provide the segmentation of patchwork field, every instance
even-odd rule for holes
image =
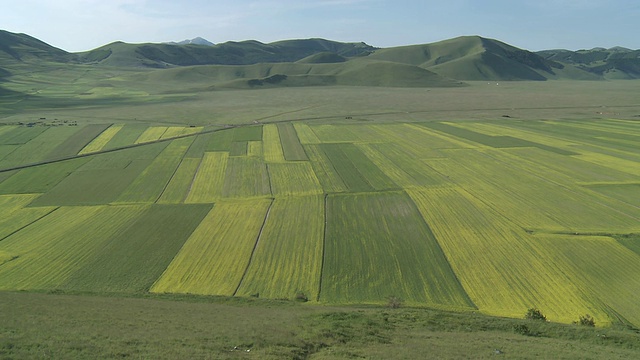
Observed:
[[[502,119],[477,121],[429,120],[414,113],[412,121],[346,123],[312,120],[214,128],[118,123],[50,127],[15,125],[0,126],[0,290],[59,290],[104,293],[170,293],[296,299],[325,304],[387,304],[389,297],[402,299],[406,304],[521,318],[529,307],[540,308],[550,320],[569,323],[588,313],[601,325],[624,323],[640,327],[640,310],[632,300],[640,290],[640,196],[640,138],[637,121],[609,119],[553,121]]]

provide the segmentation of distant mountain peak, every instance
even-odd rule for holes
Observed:
[[[178,42],[170,42],[167,44],[182,45],[197,45],[214,46],[215,44],[201,37],[197,37],[192,39],[188,39]]]

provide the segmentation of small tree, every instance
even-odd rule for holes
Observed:
[[[584,326],[595,327],[595,319],[588,314],[583,315],[585,316],[580,316],[578,321],[574,322],[575,324]]]
[[[528,308],[526,315],[525,314],[525,319],[547,321],[546,317],[539,309],[535,308],[530,308],[529,310]]]

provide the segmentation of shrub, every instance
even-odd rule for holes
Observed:
[[[402,307],[403,301],[401,298],[394,296],[389,296],[387,306],[390,308],[394,309]]]
[[[534,320],[538,320],[547,321],[546,317],[539,309],[535,308],[530,308],[529,310],[528,308],[526,315],[525,314],[525,319]]]
[[[595,321],[593,317],[592,317],[588,314],[587,314],[583,316],[580,316],[578,321],[574,322],[575,324],[585,326],[595,327]]]
[[[305,293],[301,292],[298,292],[295,297],[295,300],[298,301],[303,302],[307,302],[309,300]]]
[[[531,331],[530,330],[526,325],[522,324],[516,324],[518,325],[514,325],[514,332],[518,334],[527,336],[531,335]]]

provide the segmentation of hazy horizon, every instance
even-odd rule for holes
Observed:
[[[429,1],[345,0],[292,1],[288,0],[253,1],[249,0],[227,1],[187,0],[183,1],[116,0],[108,2],[93,0],[26,0],[5,4],[0,17],[2,30],[30,35],[56,47],[72,52],[86,51],[117,41],[133,43],[180,41],[200,37],[215,43],[230,41],[257,40],[266,43],[287,39],[320,38],[345,42],[364,42],[375,47],[390,47],[434,42],[465,35],[476,35],[496,39],[527,50],[564,49],[573,50],[620,46],[633,49],[640,48],[636,22],[640,15],[640,3],[628,0],[553,0],[521,1],[491,0],[481,4],[468,0],[451,0],[444,3]]]

